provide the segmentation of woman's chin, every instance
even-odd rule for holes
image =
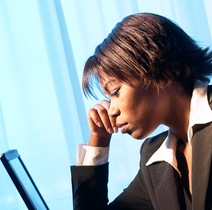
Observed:
[[[137,140],[141,140],[147,137],[145,136],[140,134],[132,133],[129,135],[133,136],[131,137]]]
[[[133,136],[131,137],[137,140],[142,140],[148,137],[151,133],[145,133],[141,132],[143,133],[135,132],[133,132],[129,135]]]

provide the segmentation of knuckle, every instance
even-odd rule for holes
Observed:
[[[102,107],[100,104],[98,104],[94,105],[94,107],[92,109],[96,110]]]
[[[109,101],[105,100],[102,100],[100,103],[101,105],[107,108],[111,107],[110,106],[110,105]]]
[[[95,110],[96,109],[92,108],[88,110],[87,115],[91,115],[94,111],[95,113]]]
[[[88,112],[87,114],[88,118],[97,119],[98,118],[97,114],[98,116],[97,111],[97,110],[93,108],[91,108]]]
[[[109,101],[105,100],[101,100],[100,104],[109,104]]]
[[[101,107],[98,111],[98,113],[102,114],[106,114],[107,113],[106,109],[102,108]]]
[[[91,114],[92,110],[93,109],[89,109],[87,113],[88,118]]]

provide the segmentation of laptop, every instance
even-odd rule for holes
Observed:
[[[13,182],[21,196],[27,207],[31,210],[49,210],[49,209],[46,203],[38,189],[35,184],[35,183],[29,173],[17,150],[9,150],[1,155],[0,158],[4,166]]]

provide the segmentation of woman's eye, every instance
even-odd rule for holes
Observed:
[[[120,88],[115,89],[113,92],[112,90],[111,96],[117,96],[119,92]]]

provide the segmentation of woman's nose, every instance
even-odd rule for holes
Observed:
[[[110,106],[108,112],[108,114],[111,118],[116,117],[119,115],[120,115],[120,111],[117,105],[112,102],[110,102]]]

